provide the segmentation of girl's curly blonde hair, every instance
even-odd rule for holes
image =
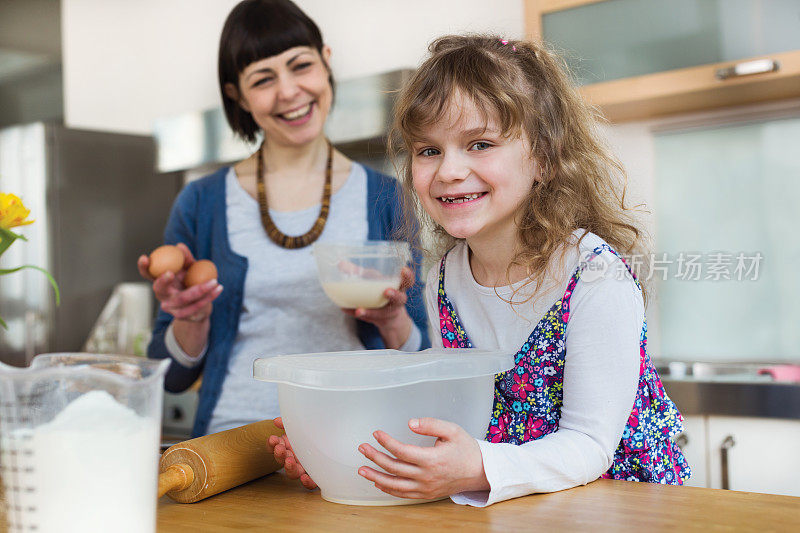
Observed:
[[[443,118],[457,95],[471,99],[487,120],[492,113],[502,130],[512,137],[525,131],[541,173],[522,204],[518,218],[520,250],[512,264],[526,268],[537,292],[544,282],[551,257],[567,242],[574,230],[583,228],[600,236],[622,255],[629,257],[643,250],[644,235],[637,226],[633,211],[625,205],[625,172],[621,164],[607,149],[596,129],[599,117],[594,109],[585,103],[569,77],[566,67],[558,56],[541,45],[529,41],[505,40],[495,36],[452,36],[437,38],[429,47],[430,56],[405,84],[396,101],[392,131],[389,137],[389,150],[403,185],[407,220],[419,218],[422,230],[428,229],[436,238],[433,254],[438,256],[455,244],[456,239],[449,235],[422,210],[412,186],[411,163],[411,146],[427,126]]]

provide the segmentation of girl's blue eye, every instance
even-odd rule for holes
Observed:
[[[439,151],[433,148],[426,148],[422,150],[421,150],[419,154],[420,155],[426,157],[435,156],[433,155],[438,155]]]
[[[479,151],[485,150],[491,147],[491,146],[488,142],[480,141],[472,145],[471,149]]]

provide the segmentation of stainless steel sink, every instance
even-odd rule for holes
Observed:
[[[760,374],[759,370],[771,365],[767,363],[689,362],[672,361],[674,362],[660,362],[656,364],[657,370],[662,378],[673,380],[686,379],[702,381],[722,381],[767,382],[774,381],[770,374]]]
[[[759,374],[759,370],[782,362],[757,363],[735,362],[706,362],[654,361],[656,367],[664,383],[667,392],[683,415],[714,415],[790,419],[800,420],[800,384],[776,381],[768,374]]]

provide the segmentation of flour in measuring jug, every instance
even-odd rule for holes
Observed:
[[[18,430],[7,436],[11,444],[20,451],[30,469],[19,474],[16,484],[20,487],[16,497],[21,505],[16,517],[10,516],[11,521],[24,526],[23,531],[35,524],[38,531],[80,532],[99,531],[130,532],[153,532],[155,528],[159,426],[159,420],[140,417],[131,409],[119,403],[106,391],[91,391],[75,399],[50,422],[29,430]]]

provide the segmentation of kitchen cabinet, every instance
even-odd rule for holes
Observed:
[[[677,124],[662,127],[653,133],[653,198],[647,202],[654,212],[656,244],[651,282],[656,286],[658,318],[649,322],[659,334],[658,356],[673,361],[731,362],[740,361],[772,363],[800,361],[800,308],[795,304],[800,288],[797,266],[800,262],[800,242],[796,235],[798,197],[800,193],[800,159],[796,155],[800,140],[800,101],[794,100],[792,106],[772,104],[770,112],[764,110],[743,114],[729,110],[687,123],[688,117],[674,119]],[[746,380],[758,378],[755,372],[739,376]]]
[[[708,487],[707,458],[708,449],[706,438],[706,421],[704,416],[686,416],[684,419],[684,431],[675,437],[675,442],[679,445],[685,456],[692,470],[692,476],[684,485],[696,487]]]
[[[800,496],[800,421],[737,417],[710,416],[708,420],[708,456],[709,488],[727,488],[731,490]],[[727,475],[724,469],[727,462]],[[722,486],[727,480],[727,487]]]
[[[525,0],[526,34],[531,39],[543,39],[564,56],[580,84],[584,97],[599,108],[610,122],[624,122],[692,111],[783,99],[800,96],[800,3],[795,0],[773,0],[762,2],[746,0],[556,0]]]
[[[687,416],[684,421],[685,431],[674,438],[680,445],[693,471],[692,478],[685,484],[690,486],[794,496],[800,496],[800,420],[789,420],[746,417],[710,416]]]

